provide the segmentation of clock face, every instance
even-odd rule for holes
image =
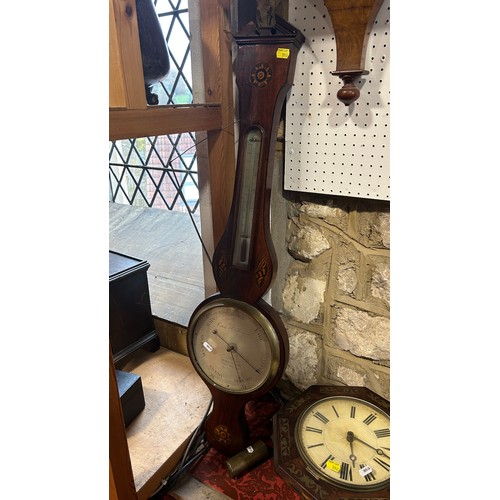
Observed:
[[[280,357],[278,337],[272,325],[262,313],[250,304],[227,298],[220,298],[208,303],[198,311],[191,321],[188,331],[188,347],[191,359],[198,373],[210,384],[227,393],[244,394],[256,391],[277,375]]]
[[[380,489],[388,485],[390,478],[390,416],[381,409],[367,401],[349,396],[332,396],[318,400],[303,411],[295,426],[295,438],[300,455],[310,470],[327,481],[351,490],[371,490]]]

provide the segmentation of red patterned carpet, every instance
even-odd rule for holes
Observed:
[[[301,497],[276,474],[273,467],[272,417],[280,408],[279,403],[271,396],[267,395],[260,399],[247,404],[246,414],[250,429],[250,443],[262,440],[269,450],[268,459],[243,473],[233,480],[224,463],[227,458],[212,448],[198,464],[190,471],[191,475],[203,483],[235,500],[300,500]]]

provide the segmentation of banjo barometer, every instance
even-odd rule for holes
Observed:
[[[297,54],[304,41],[303,34],[277,15],[272,26],[259,26],[251,22],[233,37],[237,47],[235,72],[239,95],[239,142],[232,203],[226,227],[213,255],[213,273],[219,292],[203,301],[195,310],[188,325],[187,338],[188,354],[195,369],[212,393],[213,408],[204,425],[205,434],[211,446],[226,456],[239,452],[248,445],[249,431],[245,415],[245,404],[273,388],[280,378],[288,361],[288,335],[279,314],[262,298],[271,285],[277,265],[270,233],[270,195],[278,126],[285,98],[292,85]]]

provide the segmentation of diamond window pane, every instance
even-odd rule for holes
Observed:
[[[109,195],[111,202],[195,213],[199,205],[198,175],[194,133],[168,135],[115,141],[110,143],[109,160]],[[152,91],[158,95],[160,105],[192,103],[192,78],[190,44],[188,4],[188,0],[158,0],[154,2],[164,36],[166,37],[170,60],[170,72],[164,80],[154,85]]]
[[[194,149],[194,136],[190,133],[169,135],[116,141],[111,145],[109,165],[110,198],[113,202],[138,206],[159,208],[194,213],[199,205],[197,161]]]
[[[186,3],[185,9],[179,8],[174,11],[166,12],[158,11],[158,5],[157,10],[161,27],[167,41],[170,60],[170,71],[166,78],[161,82],[153,87],[153,91],[159,95],[159,104],[184,104],[192,102],[192,77],[190,49],[189,16]]]

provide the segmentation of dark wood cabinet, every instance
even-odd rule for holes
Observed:
[[[109,255],[109,334],[114,363],[118,367],[136,351],[141,348],[154,352],[160,347],[159,339],[156,333],[151,308],[147,271],[150,266],[148,262],[110,250]]]

